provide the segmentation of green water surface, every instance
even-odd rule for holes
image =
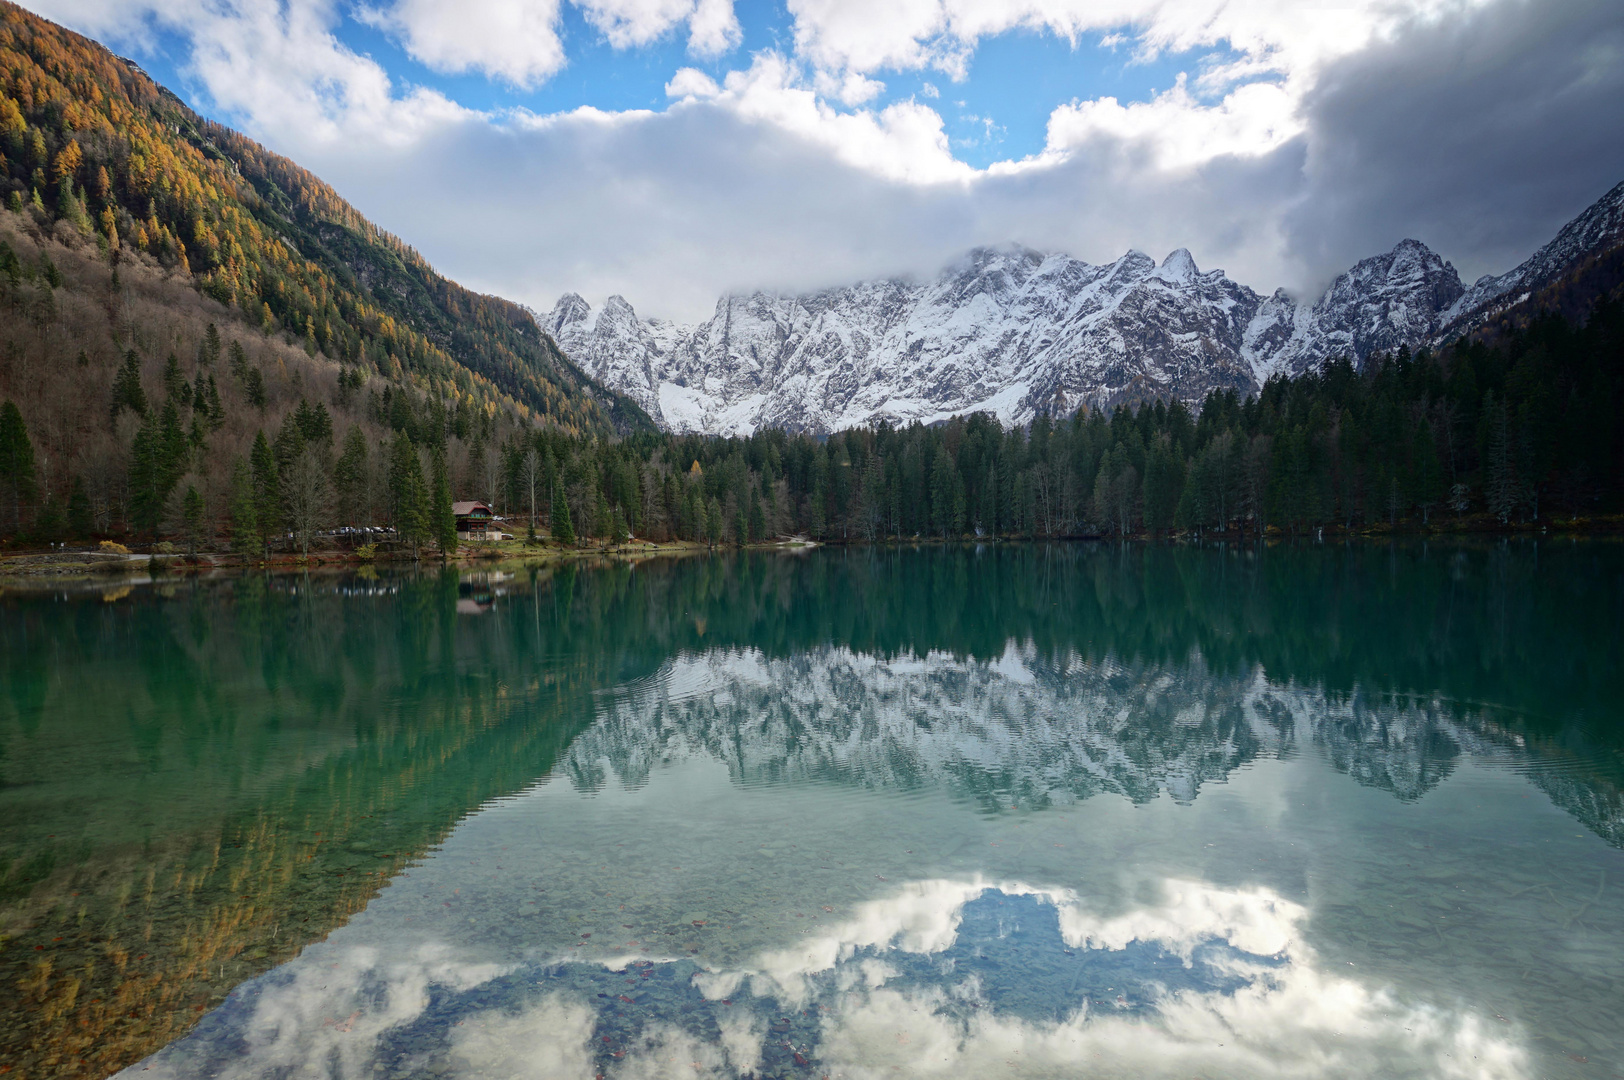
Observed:
[[[12,1076],[309,1077],[1434,1077],[1624,1077],[1624,548],[1569,542],[1179,548],[1085,545],[849,549],[469,571],[223,577],[0,595],[0,1067]]]

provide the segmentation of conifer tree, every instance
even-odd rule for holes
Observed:
[[[758,493],[753,490],[751,494],[748,524],[748,539],[752,542],[757,542],[764,539],[766,531],[765,519],[761,502]]]
[[[112,388],[111,415],[115,419],[121,409],[127,408],[139,416],[145,416],[148,408],[148,401],[141,382],[140,360],[134,349],[126,350],[123,364],[115,377]]]
[[[137,532],[150,535],[156,533],[162,521],[165,506],[177,483],[187,470],[190,448],[186,433],[181,424],[175,401],[167,401],[161,413],[149,414],[136,435],[131,451],[129,478],[131,523]]]
[[[405,431],[396,434],[391,446],[390,471],[390,492],[394,510],[394,522],[398,537],[411,546],[414,559],[419,558],[421,544],[431,537],[431,513],[429,491],[424,479],[418,453]]]
[[[272,538],[278,533],[281,514],[281,497],[279,477],[275,456],[263,430],[259,430],[251,449],[249,462],[253,493],[253,523],[256,538],[264,555],[269,558]]]
[[[62,506],[56,498],[47,496],[41,505],[36,516],[32,530],[33,537],[39,542],[54,543],[62,539],[66,524]]]
[[[458,546],[458,537],[448,474],[443,455],[436,453],[434,461],[433,532],[443,560],[456,554]]]
[[[167,358],[163,375],[165,394],[168,399],[190,404],[191,394],[191,387],[181,372],[179,359],[174,353],[170,353]]]
[[[68,502],[67,515],[68,534],[74,539],[83,540],[90,538],[95,529],[91,504],[82,477],[75,475],[72,481]]]
[[[611,527],[613,543],[618,546],[628,543],[630,536],[625,517],[621,509],[618,505],[613,508]]]
[[[720,502],[715,496],[709,500],[706,510],[706,530],[708,544],[713,547],[721,541],[723,528],[723,512]]]
[[[208,425],[211,430],[218,430],[225,424],[225,414],[214,375],[208,375],[207,388],[204,399],[204,409],[207,419]]]
[[[181,517],[186,539],[188,555],[195,556],[197,552],[198,540],[202,530],[204,515],[204,501],[194,485],[188,485],[182,498]]]
[[[248,463],[239,456],[233,461],[229,510],[233,549],[242,554],[246,555],[262,548],[258,525],[256,489]]]
[[[13,401],[7,400],[0,408],[0,516],[0,526],[11,532],[21,531],[24,526],[24,510],[36,496],[35,454],[26,426],[19,410]]]
[[[246,368],[243,378],[245,396],[253,407],[261,412],[265,409],[267,402],[266,390],[263,375],[259,368],[250,366]]]
[[[214,323],[210,322],[207,326],[204,338],[201,347],[201,358],[204,364],[211,366],[217,362],[221,354],[222,343],[218,329]]]
[[[576,535],[563,489],[562,481],[558,480],[553,485],[550,514],[550,527],[552,538],[559,543],[566,546],[573,546],[576,542]]]
[[[354,526],[362,524],[367,511],[368,449],[365,436],[360,426],[351,426],[344,442],[344,448],[334,467],[334,479],[337,490],[339,519],[342,524]]]
[[[131,446],[128,477],[130,526],[138,533],[147,533],[156,529],[163,503],[158,494],[161,483],[159,422],[157,416],[149,414],[138,429]]]

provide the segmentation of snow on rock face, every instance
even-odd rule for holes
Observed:
[[[1486,275],[1473,284],[1446,314],[1449,338],[1457,337],[1480,326],[1500,310],[1517,302],[1526,294],[1553,283],[1572,266],[1586,257],[1624,244],[1624,183],[1620,183],[1561,229],[1556,237],[1513,270],[1498,276]]]
[[[629,395],[670,431],[733,435],[773,426],[821,433],[873,422],[930,422],[985,409],[1007,423],[1025,422],[1041,411],[1057,414],[1162,396],[1197,402],[1213,389],[1254,390],[1272,375],[1300,373],[1341,355],[1360,363],[1370,355],[1447,340],[1497,302],[1560,274],[1574,260],[1624,238],[1624,188],[1622,183],[1514,272],[1464,287],[1453,267],[1420,242],[1409,239],[1341,274],[1316,302],[1300,304],[1281,290],[1265,297],[1216,270],[1202,272],[1182,247],[1157,262],[1135,250],[1102,267],[1021,247],[975,248],[928,282],[874,281],[798,296],[758,292],[722,298],[709,320],[690,326],[640,318],[619,295],[595,312],[576,293],[563,296],[543,324],[573,360],[596,379]]]
[[[1443,328],[1443,313],[1461,297],[1465,290],[1454,267],[1418,241],[1405,239],[1389,253],[1363,260],[1334,280],[1303,325],[1293,353],[1293,370],[1302,370],[1337,355],[1362,360],[1373,353],[1390,352],[1407,345],[1413,347],[1427,341]]]

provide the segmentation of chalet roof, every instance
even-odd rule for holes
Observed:
[[[455,517],[469,517],[477,510],[482,510],[487,514],[493,513],[491,509],[487,504],[477,501],[460,501],[452,503],[452,512]]]

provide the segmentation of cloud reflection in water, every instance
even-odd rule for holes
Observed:
[[[1073,893],[1008,882],[936,879],[905,884],[791,947],[766,951],[738,969],[710,969],[693,960],[531,958],[507,966],[459,962],[451,948],[322,945],[240,990],[193,1034],[146,1063],[156,1076],[473,1076],[518,1078],[793,1075],[869,1076],[1062,1075],[1118,1071],[1135,1076],[1406,1076],[1512,1077],[1524,1074],[1525,1054],[1507,1031],[1491,1031],[1467,1011],[1400,998],[1321,964],[1302,938],[1306,909],[1264,889],[1230,890],[1172,879],[1138,891],[1144,902],[1115,914],[1099,914]]]

